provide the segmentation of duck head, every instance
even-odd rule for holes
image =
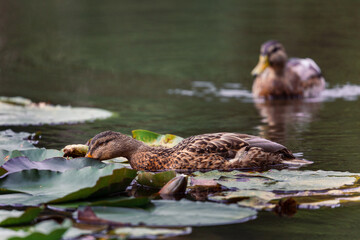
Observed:
[[[97,134],[95,137],[93,137],[89,145],[89,149],[85,157],[94,158],[100,160],[104,160],[113,158],[118,157],[124,157],[130,160],[133,153],[140,149],[138,148],[144,147],[144,144],[128,136],[118,132],[108,131]]]
[[[274,70],[278,72],[283,70],[285,66],[287,59],[287,53],[286,55],[285,49],[282,44],[277,41],[273,40],[271,40],[262,44],[260,50],[259,62],[258,63],[251,73],[254,77],[262,73],[268,66],[274,68]]]

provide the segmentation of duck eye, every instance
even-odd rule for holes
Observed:
[[[276,46],[268,53],[270,54],[275,52],[279,50],[281,48]]]

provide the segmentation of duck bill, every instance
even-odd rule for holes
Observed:
[[[93,156],[89,153],[88,153],[84,156],[87,158],[93,158]]]
[[[269,65],[268,57],[266,55],[264,56],[265,55],[260,55],[259,57],[259,61],[255,68],[252,70],[251,74],[254,76],[256,76],[262,73]]]

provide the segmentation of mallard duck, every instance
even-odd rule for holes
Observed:
[[[220,170],[243,169],[265,169],[275,165],[294,164],[307,164],[312,162],[296,159],[292,153],[284,146],[274,142],[258,137],[245,134],[235,133],[215,133],[193,136],[185,139],[172,148],[152,147],[119,132],[106,131],[98,134],[91,140],[86,157],[104,160],[119,157],[124,157],[128,159],[132,168],[138,170],[156,171],[169,170],[171,169],[181,171],[212,170]]]
[[[259,61],[256,67],[252,70],[252,74],[256,77],[253,84],[252,90],[254,97],[269,99],[286,98],[300,98],[317,97],[325,87],[325,80],[322,75],[320,68],[312,59],[308,58],[303,59],[297,58],[292,58],[288,60],[285,49],[282,44],[277,41],[271,40],[261,45]]]

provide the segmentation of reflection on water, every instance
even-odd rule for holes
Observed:
[[[322,103],[320,102],[315,102],[299,100],[281,100],[277,101],[254,102],[255,106],[263,119],[262,122],[265,123],[258,126],[260,136],[274,141],[278,141],[287,137],[295,132],[301,132],[307,129],[309,124],[313,121],[316,116],[317,112],[321,109]]]
[[[235,99],[244,103],[253,102],[255,107],[262,118],[262,124],[257,126],[260,136],[275,141],[281,141],[296,133],[300,133],[308,130],[309,124],[315,120],[317,114],[322,107],[323,103],[342,99],[346,101],[356,101],[360,95],[360,86],[352,84],[338,85],[332,88],[325,89],[319,97],[313,98],[294,100],[287,100],[265,101],[258,99],[254,99],[250,91],[243,89],[241,83],[226,83],[218,85],[212,82],[204,81],[193,81],[190,89],[170,89],[166,92],[171,95],[178,95],[199,98],[206,100],[218,99],[219,101],[226,102],[230,99]]]

